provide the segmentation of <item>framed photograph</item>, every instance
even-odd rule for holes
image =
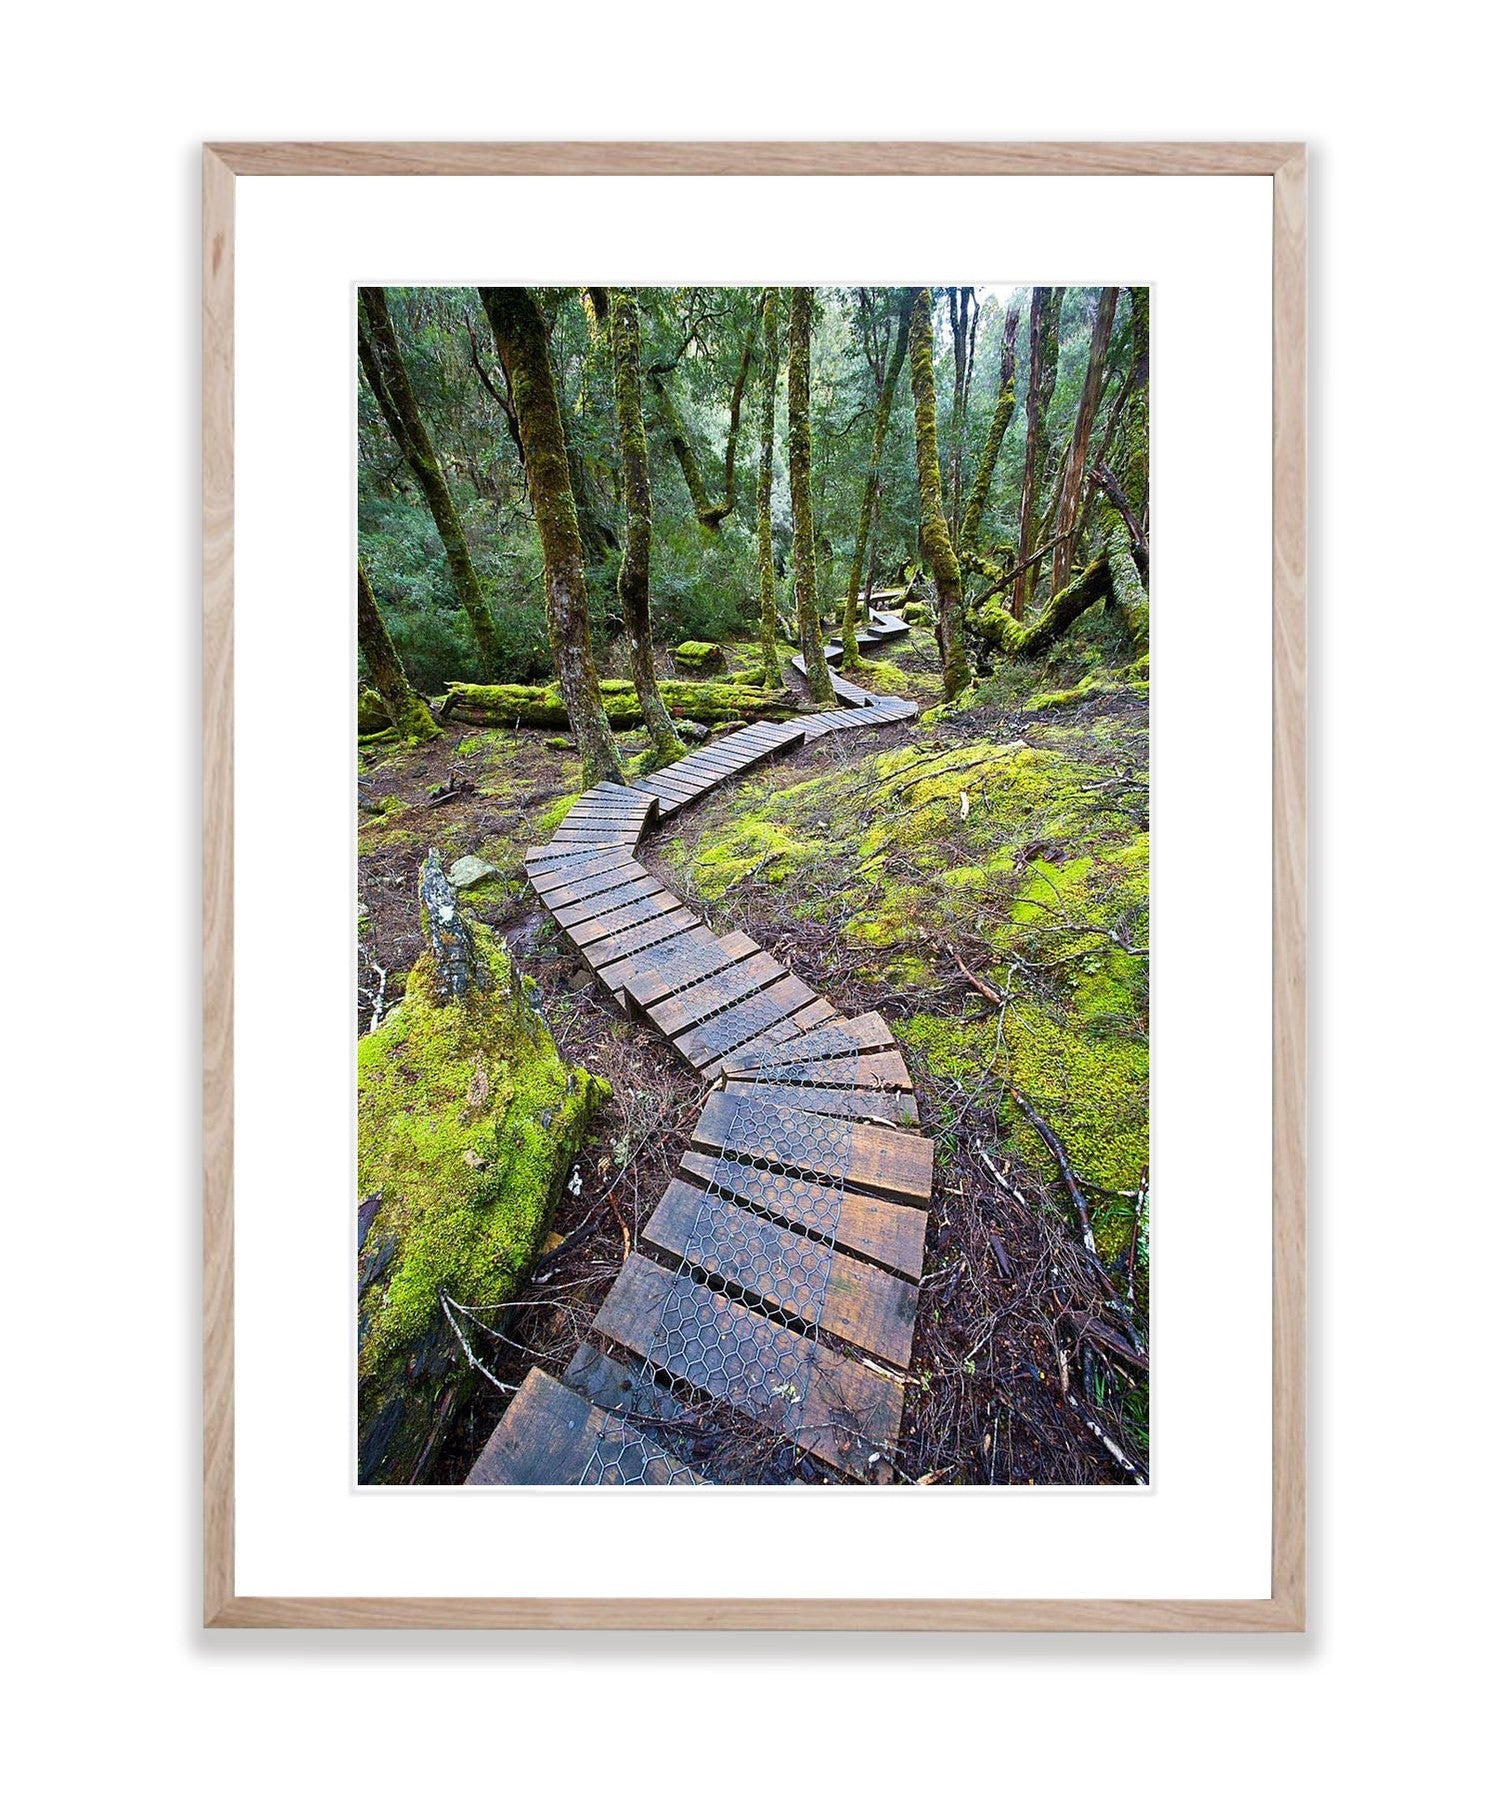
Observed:
[[[209,1626],[1300,1631],[1304,1624],[1306,161],[1299,144],[213,144],[204,151],[204,1617]]]

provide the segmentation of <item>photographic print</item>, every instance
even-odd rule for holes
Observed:
[[[1144,1485],[1150,1481],[1149,928],[1150,301],[1148,288],[1022,284],[924,287],[372,288],[357,292],[357,669],[357,1094],[358,1482],[378,1485]]]

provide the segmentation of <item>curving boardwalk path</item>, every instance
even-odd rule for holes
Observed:
[[[720,937],[634,857],[644,831],[743,770],[831,731],[880,725],[915,715],[911,702],[878,698],[836,676],[838,696],[854,709],[750,726],[712,743],[630,788],[604,782],[583,794],[549,844],[527,855],[527,873],[542,903],[621,1007],[657,1028],[709,1087],[690,1150],[652,1212],[562,1381],[533,1367],[468,1476],[468,1484],[620,1484],[864,1476],[899,1433],[933,1177],[933,1145],[916,1132],[917,1112],[907,1066],[877,1012],[847,1019],[741,931]],[[898,617],[872,612],[870,642],[905,631]]]

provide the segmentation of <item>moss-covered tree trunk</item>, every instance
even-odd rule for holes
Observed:
[[[572,729],[583,760],[585,782],[623,781],[623,772],[603,703],[590,638],[582,544],[569,476],[567,450],[542,316],[528,288],[484,288],[479,291],[506,375],[523,442],[526,477],[541,544],[550,642]]]
[[[424,698],[413,689],[382,619],[362,563],[357,573],[357,622],[359,646],[372,684],[379,694],[395,734],[406,743],[426,742],[441,733]]]
[[[776,395],[779,369],[779,295],[774,287],[765,290],[764,307],[756,525],[759,599],[759,637],[763,676],[767,688],[779,688],[782,680],[778,647],[776,583],[772,528],[772,500]]]
[[[500,671],[500,648],[493,620],[476,573],[448,486],[420,413],[390,316],[383,287],[360,289],[359,357],[366,378],[393,438],[421,488],[441,540],[457,596],[471,624],[484,672],[493,676]]]
[[[1055,385],[1058,353],[1058,329],[1064,289],[1041,287],[1032,289],[1029,336],[1030,362],[1026,400],[1027,440],[1022,483],[1016,560],[1024,564],[1040,542],[1040,519],[1049,448],[1047,413]],[[1025,568],[1012,588],[1011,610],[1015,620],[1023,619],[1035,589],[1039,564]]]
[[[1053,552],[1051,592],[1060,592],[1070,581],[1084,496],[1089,447],[1101,399],[1107,354],[1113,329],[1119,289],[1110,287],[1100,290],[1090,343],[1089,356],[1072,432],[1060,475],[1059,500],[1053,531],[1057,541]]]
[[[910,302],[908,293],[902,297],[896,335],[888,363],[875,363],[877,397],[869,460],[853,556],[850,565],[843,617],[844,668],[856,666],[860,659],[858,649],[859,602],[866,553],[869,543],[878,499],[882,452],[891,414],[895,389],[907,352],[910,321]]]
[[[951,701],[970,684],[971,676],[964,642],[962,573],[952,545],[944,510],[936,424],[931,289],[912,289],[910,321],[910,374],[915,416],[915,449],[920,503],[922,552],[935,580],[938,598],[938,636],[942,652],[944,696]]]
[[[989,427],[962,518],[958,539],[959,560],[980,565],[982,524],[1000,454],[1016,402],[1015,380],[1016,350],[1020,306],[1018,294],[1011,297],[1004,322],[998,387]]]
[[[1111,532],[1106,550],[1112,585],[1112,597],[1124,621],[1137,660],[1148,656],[1150,644],[1149,609],[1148,595],[1140,576],[1127,532],[1121,524]]]
[[[626,537],[618,575],[618,592],[633,677],[652,747],[656,767],[678,759],[684,749],[661,697],[655,672],[650,607],[650,574],[652,526],[648,454],[641,402],[640,334],[637,303],[633,289],[615,289],[607,312],[612,347],[626,517]]]
[[[826,659],[818,606],[811,483],[810,352],[813,295],[811,288],[797,287],[791,290],[788,344],[788,439],[793,538],[793,566],[798,633],[809,688],[814,701],[824,705],[836,704]]]
[[[1015,620],[1006,609],[1002,596],[996,595],[978,609],[975,621],[978,631],[1008,655],[1029,658],[1050,649],[1082,614],[1100,600],[1109,598],[1113,592],[1109,555],[1102,551],[1074,581],[1050,598],[1029,626]]]

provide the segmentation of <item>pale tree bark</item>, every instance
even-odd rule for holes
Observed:
[[[649,597],[652,530],[651,498],[646,437],[641,404],[640,332],[637,302],[633,289],[615,289],[607,309],[612,352],[626,519],[625,542],[618,575],[618,593],[633,677],[652,747],[654,765],[661,766],[678,758],[684,749],[660,694],[655,671]]]
[[[942,653],[944,696],[951,701],[970,684],[971,676],[964,641],[962,576],[944,513],[936,424],[931,289],[921,288],[911,292],[910,375],[915,417],[915,449],[921,513],[921,541],[924,557],[932,572],[938,594],[938,638]]]
[[[413,689],[379,612],[370,583],[361,562],[357,574],[357,613],[358,641],[371,682],[378,693],[397,737],[409,743],[421,743],[440,735],[440,729],[424,698]]]
[[[1022,483],[1019,528],[1017,539],[1017,560],[1025,564],[1040,538],[1039,526],[1049,447],[1047,412],[1055,385],[1058,353],[1058,328],[1064,289],[1039,287],[1032,289],[1029,332],[1030,362],[1026,401],[1027,441]],[[1023,618],[1035,588],[1038,565],[1031,564],[1014,585],[1010,610],[1017,620]]]
[[[585,783],[591,785],[605,779],[623,783],[623,769],[603,705],[590,637],[582,544],[569,476],[567,453],[543,319],[529,288],[484,288],[479,291],[505,372],[522,439],[527,482],[541,543],[550,641],[571,726],[583,759]]]
[[[442,470],[419,410],[389,314],[383,287],[360,289],[359,358],[367,380],[391,435],[421,488],[442,543],[457,596],[470,621],[485,674],[495,675],[500,668],[500,649],[497,634]]]
[[[776,591],[771,509],[773,482],[774,434],[779,358],[779,295],[774,287],[765,289],[764,301],[762,373],[756,527],[759,595],[759,636],[763,675],[766,687],[779,688],[782,680],[778,650]]]
[[[887,363],[883,356],[870,356],[876,384],[876,405],[868,467],[853,557],[850,566],[843,617],[844,668],[850,668],[859,662],[858,637],[860,585],[878,501],[882,452],[892,410],[895,388],[906,356],[910,324],[910,302],[908,293],[902,297],[895,338]]]
[[[818,607],[813,514],[811,491],[810,352],[813,290],[798,286],[791,290],[788,348],[788,439],[793,535],[793,567],[798,633],[809,689],[815,702],[829,706],[836,703],[826,659]]]
[[[1089,348],[1089,357],[1070,440],[1061,471],[1059,501],[1052,531],[1058,541],[1053,553],[1051,592],[1060,592],[1070,580],[1080,515],[1084,498],[1088,451],[1101,399],[1107,353],[1114,322],[1119,290],[1111,287],[1100,290]]]

